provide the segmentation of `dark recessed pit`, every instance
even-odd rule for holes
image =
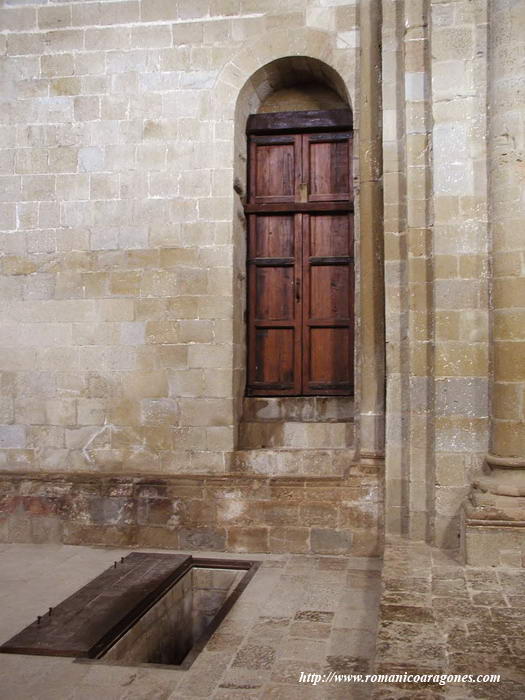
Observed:
[[[0,647],[0,652],[75,657],[79,659],[98,659],[103,662],[127,665],[158,664],[188,668],[244,589],[259,566],[258,562],[237,560],[194,558],[190,556],[135,552],[122,559],[71,596],[39,618]]]

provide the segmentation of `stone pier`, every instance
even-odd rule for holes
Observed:
[[[474,481],[474,489],[465,510],[464,544],[467,561],[472,564],[508,564],[520,566],[525,551],[525,241],[523,233],[525,226],[525,89],[517,65],[525,50],[525,4],[495,0],[490,4],[489,27],[489,145],[489,216],[492,246],[491,315],[491,420],[490,445],[486,460],[486,473]]]

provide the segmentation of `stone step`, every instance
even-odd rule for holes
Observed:
[[[344,476],[348,471],[354,459],[354,451],[350,449],[313,449],[309,450],[297,449],[254,449],[250,450],[239,450],[233,453],[232,470],[239,473],[250,474],[263,474],[269,476]]]
[[[350,422],[295,422],[291,421],[279,422],[269,422],[251,421],[241,423],[239,427],[239,447],[244,450],[265,448],[280,449],[288,449],[292,448],[308,450],[322,448],[347,448],[352,446],[353,442],[354,425]]]
[[[257,421],[266,422],[290,421],[305,422],[348,422],[353,421],[354,411],[354,402],[353,397],[335,397],[245,397],[243,407],[243,420],[247,422]]]

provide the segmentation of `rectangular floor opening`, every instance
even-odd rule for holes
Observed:
[[[224,617],[244,588],[243,581],[248,572],[248,569],[227,568],[227,564],[215,567],[213,560],[198,560],[166,593],[159,601],[155,604],[105,653],[98,657],[105,662],[132,665],[146,663],[189,667]]]
[[[0,652],[75,657],[80,660],[96,659],[103,663],[127,665],[154,664],[174,666],[181,669],[189,668],[256,572],[260,562],[240,560],[197,558],[191,556],[134,552],[121,560],[57,606],[53,608],[0,647]]]

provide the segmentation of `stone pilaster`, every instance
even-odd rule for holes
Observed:
[[[362,460],[382,459],[384,455],[384,298],[382,265],[383,255],[382,157],[381,146],[381,3],[377,0],[365,0],[361,5],[361,44],[359,134],[360,190],[360,342],[359,346],[360,378],[360,406],[359,455]]]
[[[385,482],[386,532],[407,535],[415,539],[430,538],[432,531],[434,484],[432,456],[433,423],[431,414],[433,345],[432,340],[432,242],[431,159],[432,147],[429,66],[429,2],[383,0],[383,110],[386,346],[387,386]]]
[[[498,548],[506,553],[500,561],[520,565],[525,547],[525,246],[523,234],[525,227],[525,74],[522,57],[525,50],[525,4],[505,0],[493,0],[490,4],[489,29],[489,217],[492,242],[491,327],[491,357],[492,363],[490,448],[486,459],[487,473],[475,481],[471,501],[466,510],[466,551],[468,561],[476,564],[476,556],[484,557],[484,548],[480,544],[484,526],[490,529],[490,539],[494,541],[494,528],[507,528],[508,537],[498,537]]]

